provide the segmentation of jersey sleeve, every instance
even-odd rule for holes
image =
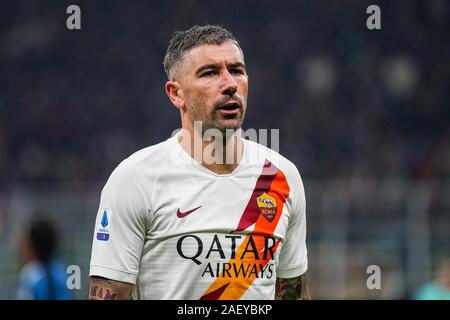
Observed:
[[[292,206],[293,210],[290,214],[289,224],[287,230],[284,242],[280,251],[279,262],[277,269],[277,277],[282,278],[292,278],[297,277],[305,273],[308,266],[306,242],[306,201],[304,187],[298,170],[294,167],[291,186]]]
[[[99,276],[113,280],[135,284],[137,278],[142,251],[146,235],[147,223],[147,212],[143,197],[140,192],[137,174],[128,169],[119,166],[111,175],[102,191],[100,203],[95,224],[90,266],[90,276]]]

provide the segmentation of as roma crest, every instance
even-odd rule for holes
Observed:
[[[275,198],[264,192],[261,196],[257,197],[257,204],[261,214],[270,222],[274,220],[276,213],[277,209],[277,205],[276,200]]]

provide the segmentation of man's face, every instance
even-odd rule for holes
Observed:
[[[204,45],[191,49],[185,56],[178,70],[176,80],[180,86],[184,103],[184,110],[189,121],[202,121],[203,130],[214,128],[224,131],[228,129],[237,129],[241,127],[246,110],[248,90],[248,80],[243,55],[239,47],[233,41],[226,41],[220,45]]]

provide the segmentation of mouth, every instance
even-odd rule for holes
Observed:
[[[227,114],[233,114],[237,113],[241,110],[241,106],[239,102],[234,101],[230,101],[217,108],[220,112]]]

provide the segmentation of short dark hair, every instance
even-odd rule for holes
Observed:
[[[174,32],[171,36],[166,52],[163,63],[166,74],[170,81],[173,75],[173,68],[182,60],[184,56],[189,50],[199,46],[207,44],[212,45],[220,45],[228,40],[232,40],[240,49],[240,46],[237,40],[231,32],[219,25],[208,25],[202,26],[196,25],[187,30]]]

